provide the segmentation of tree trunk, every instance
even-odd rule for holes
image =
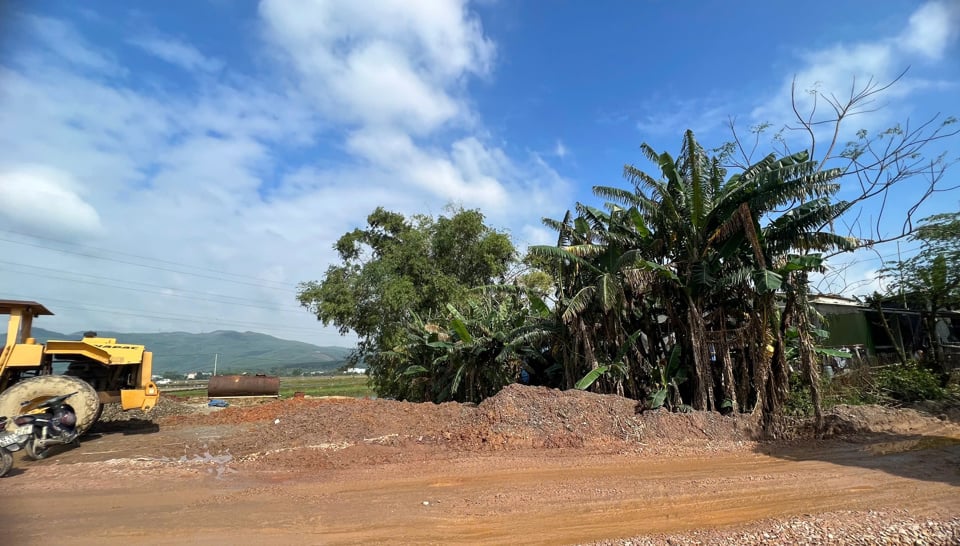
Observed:
[[[881,326],[890,339],[897,353],[900,363],[904,366],[908,364],[908,359],[905,350],[902,345],[902,339],[899,335],[899,330],[897,336],[894,336],[894,332],[890,326],[882,307],[882,302],[878,299],[874,305],[880,319]]]
[[[770,438],[776,438],[781,435],[783,408],[789,388],[789,371],[785,356],[785,344],[777,318],[775,302],[773,294],[766,294],[761,296],[762,314],[762,324],[761,345],[763,346],[766,366],[763,372],[764,380],[759,386],[758,390],[763,392],[762,403],[757,402],[761,410],[761,420],[765,435]],[[767,348],[768,344],[772,344],[772,353]]]
[[[725,338],[718,349],[717,356],[722,362],[723,391],[726,399],[730,401],[731,405],[731,411],[736,414],[739,410],[736,383],[730,351]]]
[[[766,403],[766,391],[770,373],[770,354],[766,351],[767,341],[766,321],[763,312],[753,312],[751,320],[752,339],[745,340],[745,350],[750,356],[755,402],[753,413],[763,415]]]
[[[709,355],[705,339],[706,335],[704,322],[698,307],[692,298],[688,297],[687,324],[689,335],[689,340],[694,366],[694,394],[693,407],[698,410],[713,411],[715,408],[713,392],[713,376],[712,371],[709,367]]]
[[[811,334],[811,325],[809,315],[809,305],[807,300],[808,278],[806,272],[796,272],[792,290],[788,290],[788,297],[791,301],[795,323],[798,332],[799,354],[802,369],[805,379],[809,385],[816,423],[816,429],[818,433],[822,433],[824,424],[820,385],[820,375],[819,364]]]
[[[937,372],[941,379],[943,386],[946,386],[949,378],[949,370],[947,365],[945,352],[936,331],[937,322],[938,322],[936,311],[938,307],[934,306],[932,311],[924,314],[924,320],[929,344],[931,348],[933,365],[936,367]]]

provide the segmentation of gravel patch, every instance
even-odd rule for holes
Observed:
[[[740,545],[848,545],[853,546],[880,545],[953,546],[960,545],[960,517],[944,518],[914,517],[904,510],[891,511],[839,512],[800,516],[777,520],[765,520],[739,529],[699,530],[677,535],[653,535],[593,543],[589,546],[686,546],[691,545],[714,546],[735,544]]]

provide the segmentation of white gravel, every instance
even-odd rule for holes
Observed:
[[[838,512],[792,517],[780,520],[766,520],[742,527],[730,529],[699,530],[677,535],[652,535],[592,543],[591,546],[642,546],[733,545],[881,545],[952,546],[960,545],[960,517],[954,516],[942,518],[912,516],[905,510],[892,511]]]

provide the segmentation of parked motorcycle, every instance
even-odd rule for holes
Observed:
[[[8,418],[4,416],[0,416],[0,477],[5,476],[13,467],[13,453],[22,449],[26,442],[30,438],[31,426],[30,430],[18,428],[16,430],[8,432],[5,430],[8,422]]]
[[[74,392],[69,394],[49,398],[38,405],[32,410],[15,418],[14,423],[18,426],[15,433],[21,436],[26,436],[23,445],[27,455],[34,460],[40,460],[47,456],[51,447],[57,445],[79,445],[80,432],[76,429],[77,417],[75,411],[65,400],[78,393]]]

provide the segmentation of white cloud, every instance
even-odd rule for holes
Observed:
[[[777,127],[794,122],[791,105],[791,86],[795,80],[797,105],[801,114],[806,115],[814,110],[814,96],[809,92],[818,91],[827,96],[835,95],[842,103],[851,95],[851,85],[858,91],[871,80],[879,84],[889,83],[915,60],[918,55],[924,60],[935,61],[941,58],[948,47],[955,42],[960,21],[960,8],[958,3],[932,0],[915,10],[905,27],[899,34],[851,43],[837,43],[822,49],[799,53],[802,68],[784,80],[775,94],[752,111],[751,117],[758,122],[770,122]],[[884,100],[901,99],[918,90],[930,86],[932,82],[908,77],[884,93]],[[860,128],[874,129],[883,123],[890,110],[877,109],[878,104],[872,104],[870,109],[860,109],[856,130]],[[815,120],[822,120],[834,114],[821,96],[818,100]]]
[[[404,53],[390,45],[380,42],[375,42],[351,52],[346,59],[342,71],[332,74],[327,84],[331,92],[342,104],[353,121],[372,124],[398,126],[418,132],[429,132],[458,115],[459,105],[441,86],[433,86],[414,71]]]
[[[296,68],[303,90],[314,98],[325,114],[351,123],[398,126],[418,134],[428,133],[453,120],[468,118],[467,107],[457,95],[464,76],[488,74],[495,48],[483,34],[479,21],[467,11],[465,3],[458,0],[444,0],[411,2],[399,0],[378,3],[376,9],[357,2],[265,0],[259,5],[269,39],[278,46],[281,56]]]
[[[469,106],[465,81],[491,74],[495,48],[462,1],[387,2],[374,9],[352,2],[262,2],[260,11],[264,34],[281,62],[247,75],[228,65],[188,94],[173,81],[145,90],[135,82],[138,68],[116,66],[110,53],[93,46],[66,22],[51,20],[48,42],[59,46],[19,50],[16,62],[0,62],[0,170],[23,172],[26,164],[42,164],[48,192],[59,192],[57,213],[73,211],[42,231],[35,221],[3,209],[1,227],[63,239],[84,232],[85,256],[61,252],[70,248],[48,240],[21,239],[24,244],[0,243],[0,250],[15,252],[20,266],[0,269],[0,283],[10,294],[43,300],[59,312],[46,327],[64,330],[176,330],[249,329],[326,344],[350,343],[295,306],[295,283],[318,278],[335,257],[331,247],[340,235],[360,224],[378,204],[403,213],[440,213],[448,201],[482,209],[492,223],[522,234],[538,223],[541,212],[560,210],[570,187],[540,156],[512,158],[483,135],[482,123]],[[147,45],[167,61],[201,71],[215,69],[215,62],[184,40]],[[83,274],[115,279],[98,288],[96,302],[80,296],[88,286],[75,282]]]
[[[715,97],[693,99],[681,99],[669,98],[649,101],[643,108],[636,125],[637,130],[646,138],[667,137],[677,139],[688,129],[699,135],[704,135],[718,128],[728,120],[731,112],[728,100],[719,100]]]
[[[518,238],[526,247],[540,245],[555,245],[558,240],[558,233],[541,226],[528,225],[523,228]]]
[[[491,217],[504,221],[510,219],[510,213],[519,213],[524,217],[532,212],[529,206],[532,202],[547,204],[562,198],[567,189],[565,181],[539,156],[532,158],[528,165],[518,166],[499,149],[487,146],[474,137],[468,137],[453,142],[448,150],[433,148],[418,148],[408,136],[398,132],[376,130],[356,131],[348,140],[348,149],[367,160],[395,184],[418,188],[426,193],[422,194],[423,204],[453,202],[468,207],[482,207]]]
[[[171,38],[155,36],[135,38],[129,42],[164,61],[179,67],[189,72],[219,72],[223,67],[222,61],[204,55],[190,44]]]
[[[33,15],[18,15],[17,19],[32,35],[37,36],[48,49],[53,52],[56,56],[72,66],[106,74],[122,74],[126,71],[117,64],[112,56],[92,46],[66,22],[48,17]]]
[[[479,20],[468,11],[465,1],[443,0],[413,2],[395,1],[378,3],[376,11],[353,3],[329,1],[297,2],[265,0],[260,7],[267,36],[278,47],[278,56],[296,69],[298,91],[312,98],[322,116],[350,128],[345,141],[346,151],[393,183],[418,190],[422,204],[449,201],[501,211],[510,209],[509,194],[519,189],[518,169],[501,150],[487,145],[474,136],[455,137],[445,146],[431,137],[448,129],[471,129],[477,121],[464,95],[465,78],[490,74],[495,48],[484,35]]]
[[[74,177],[95,189],[94,198],[122,188],[141,175],[141,168],[150,164],[157,150],[166,139],[182,131],[176,106],[134,92],[121,86],[114,86],[72,71],[51,67],[53,63],[35,65],[23,70],[0,69],[0,125],[6,129],[0,132],[0,163],[15,161],[49,165],[71,173]]]
[[[555,156],[561,159],[565,158],[568,154],[568,150],[562,141],[558,139],[555,146],[554,151]]]
[[[899,45],[906,51],[920,54],[932,60],[939,60],[944,54],[947,48],[957,37],[960,27],[960,3],[953,0],[927,2],[911,15],[908,26],[900,36],[898,40]]]
[[[26,165],[6,170],[0,170],[0,222],[44,235],[72,239],[98,234],[102,229],[100,216],[95,208],[82,197],[90,191],[76,182],[68,172],[32,165]]]

